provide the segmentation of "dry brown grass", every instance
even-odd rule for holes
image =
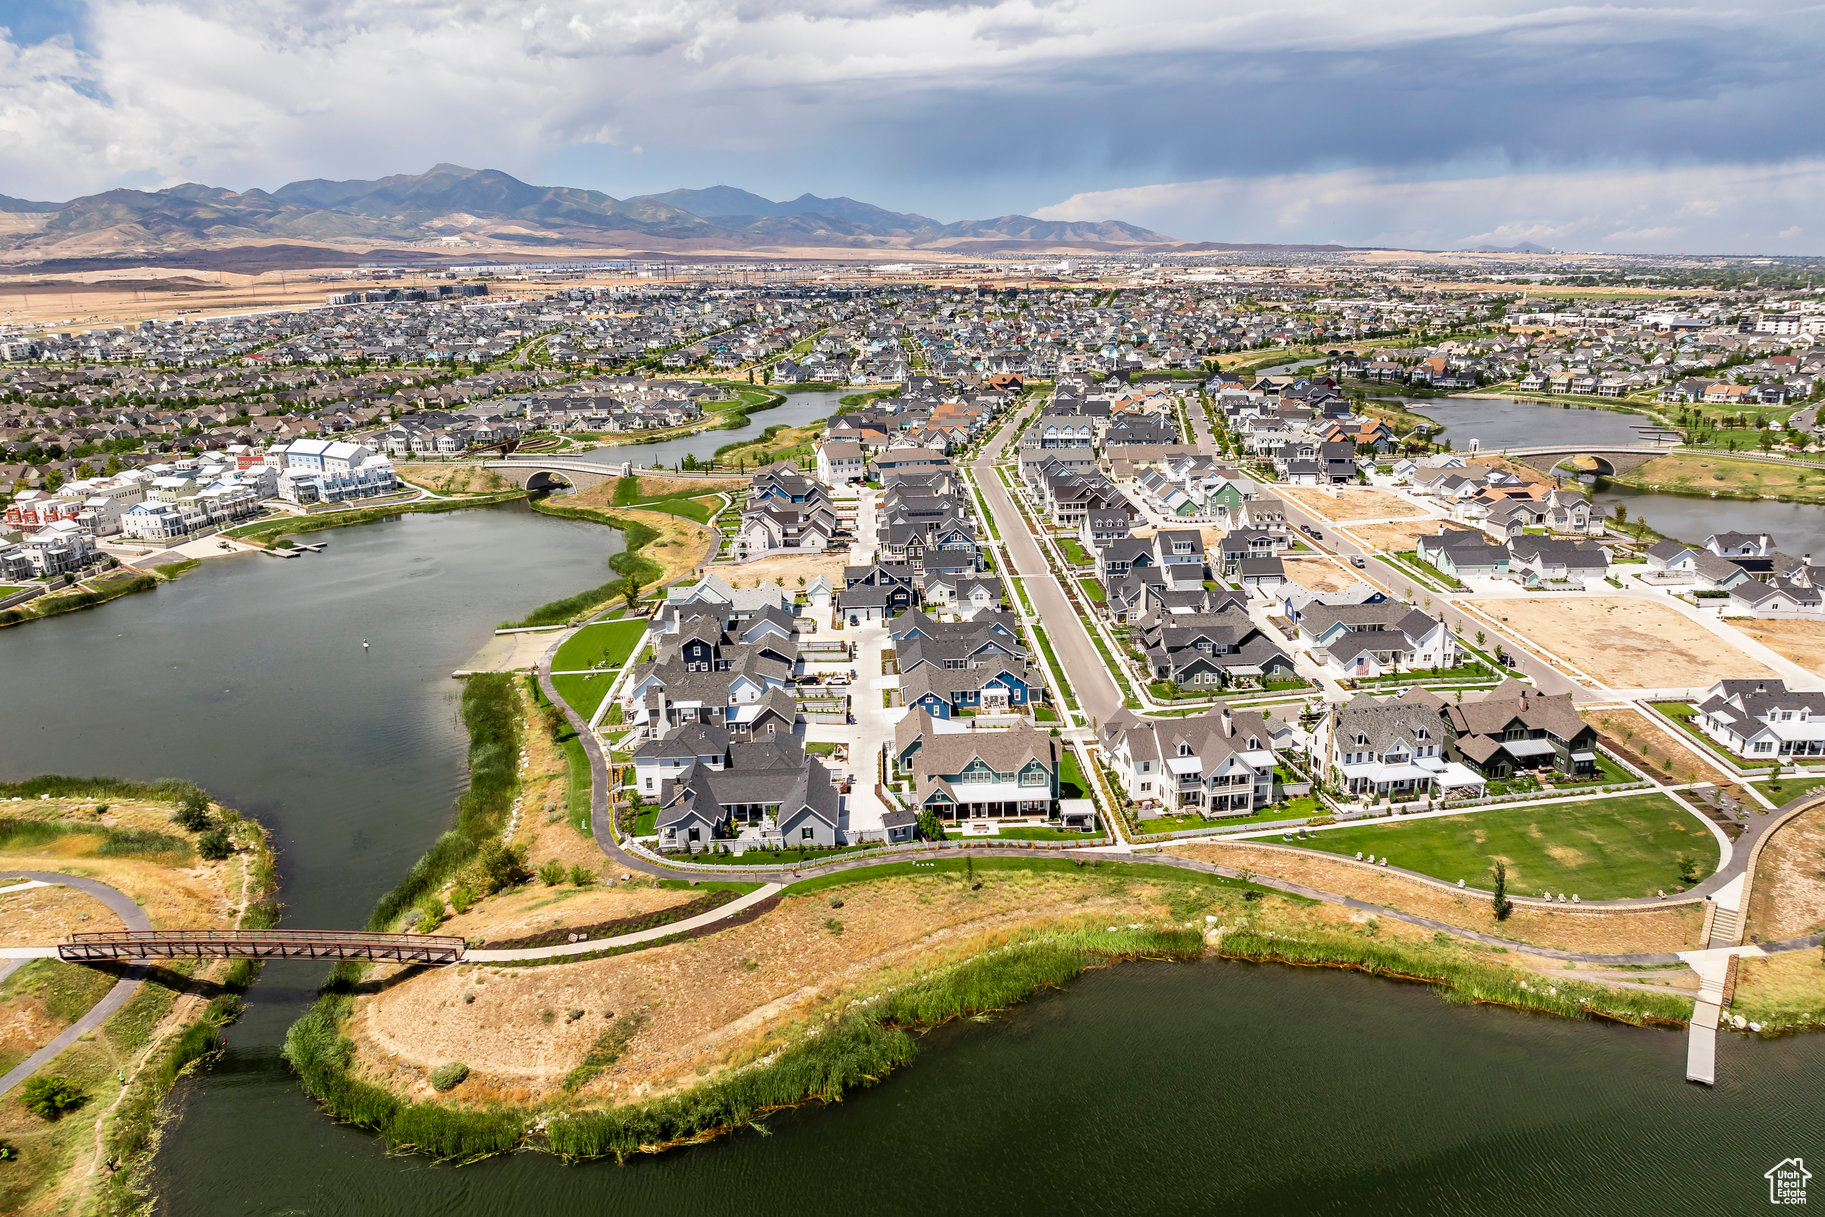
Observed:
[[[112,931],[124,929],[124,923],[96,898],[70,888],[50,886],[0,895],[0,946],[15,947],[47,945],[78,931]]]
[[[1737,981],[1731,1012],[1753,1022],[1814,1030],[1825,1029],[1825,959],[1817,949],[1744,958],[1739,961]]]
[[[1761,848],[1751,889],[1748,929],[1763,941],[1776,942],[1825,930],[1825,807],[1803,813],[1780,828]]]
[[[1773,619],[1727,619],[1730,625],[1750,638],[1768,647],[1784,657],[1825,677],[1825,623],[1817,621]]]
[[[1744,652],[1671,607],[1646,600],[1615,597],[1552,596],[1491,602],[1484,608],[1532,641],[1614,688],[1661,688],[1706,686],[1719,679],[1774,675]]]
[[[1422,517],[1426,514],[1423,509],[1396,494],[1380,489],[1359,487],[1342,489],[1336,492],[1315,488],[1276,487],[1277,494],[1294,500],[1307,509],[1334,521],[1344,522],[1375,519],[1405,519]]]
[[[749,485],[749,479],[737,477],[721,478],[695,478],[649,475],[638,475],[638,497],[645,498],[665,497],[680,494],[705,495],[720,491],[727,492],[738,491]]]
[[[494,471],[472,464],[448,463],[408,463],[395,464],[395,469],[401,479],[439,494],[452,495],[496,493],[512,489],[513,485]]]
[[[1496,922],[1487,899],[1455,895],[1394,874],[1381,874],[1335,859],[1314,856],[1308,852],[1237,843],[1174,846],[1168,851],[1305,884],[1323,891],[1351,896],[1447,923],[1537,945],[1602,954],[1668,952],[1696,945],[1704,914],[1695,905],[1641,913],[1547,910],[1520,905],[1507,921]]]
[[[459,1098],[510,1097],[521,1101],[548,1096],[614,1018],[638,1015],[646,1020],[617,1063],[583,1093],[623,1101],[687,1086],[716,1069],[754,1058],[773,1037],[800,1033],[841,995],[891,982],[901,972],[967,956],[1036,923],[1158,916],[1162,906],[1151,885],[1096,882],[1054,875],[996,871],[972,892],[951,875],[904,877],[839,889],[844,905],[835,910],[821,897],[790,898],[755,921],[705,937],[605,959],[534,968],[461,967],[426,973],[360,1002],[352,1029],[362,1063],[391,1082],[426,1093],[423,1072],[446,1060],[461,1059],[480,1075],[457,1092]]]

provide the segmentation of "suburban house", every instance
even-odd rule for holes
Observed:
[[[964,712],[999,713],[1021,709],[1043,695],[1043,681],[1028,668],[1026,649],[1008,613],[996,611],[959,622],[942,622],[915,610],[892,621],[891,634],[901,677],[901,702],[943,720]]]
[[[1232,605],[1214,613],[1165,613],[1145,617],[1138,636],[1153,678],[1195,688],[1221,688],[1242,677],[1275,683],[1296,679],[1293,661],[1274,638],[1263,632],[1243,609]]]
[[[1336,678],[1366,678],[1431,667],[1446,669],[1458,666],[1461,653],[1447,625],[1419,609],[1395,600],[1384,600],[1378,603],[1308,605],[1297,624],[1299,637],[1307,644],[1313,656]]]
[[[914,786],[913,805],[947,820],[1022,818],[1052,818],[1058,801],[1059,742],[1047,732],[1028,726],[989,730],[947,724],[921,709],[914,709],[897,724],[893,744],[892,771],[897,776],[910,776]]]
[[[1696,702],[1693,724],[1732,753],[1751,759],[1785,759],[1825,755],[1825,692],[1792,690],[1780,679],[1728,679],[1717,682]]]
[[[1374,698],[1364,694],[1331,709],[1324,733],[1328,739],[1327,759],[1337,784],[1354,795],[1387,796],[1397,801],[1435,794],[1475,795],[1483,791],[1485,779],[1463,765],[1449,760],[1445,754],[1446,732],[1435,707],[1416,701]]]
[[[831,847],[843,842],[842,797],[825,765],[804,752],[802,742],[789,735],[750,741],[730,742],[716,765],[693,761],[661,786],[655,823],[661,850],[698,852],[713,848],[717,840],[743,839],[757,846]]]
[[[1251,814],[1274,801],[1275,748],[1291,744],[1292,728],[1257,711],[1231,711],[1226,705],[1199,715],[1169,719],[1145,719],[1125,709],[1117,711],[1097,729],[1102,749],[1127,799],[1143,808],[1178,814],[1182,808],[1213,818]]]
[[[1588,776],[1596,771],[1598,731],[1579,716],[1569,694],[1547,695],[1511,678],[1481,696],[1467,693],[1461,702],[1424,690],[1410,690],[1400,699],[1411,704],[1433,704],[1446,731],[1447,757],[1468,766],[1489,781],[1503,780],[1523,772],[1551,769],[1569,777]]]

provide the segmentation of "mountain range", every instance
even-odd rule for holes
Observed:
[[[393,244],[666,252],[931,249],[962,253],[1010,250],[1122,250],[1179,245],[1173,238],[1120,221],[1064,222],[1014,215],[948,224],[843,197],[823,198],[809,194],[781,203],[728,185],[619,199],[594,190],[530,185],[502,171],[439,164],[427,172],[368,180],[292,182],[271,192],[185,184],[155,191],[116,189],[56,204],[0,197],[0,246],[9,261],[172,253],[292,241],[333,248]]]

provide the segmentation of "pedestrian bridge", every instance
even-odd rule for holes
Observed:
[[[1590,457],[1594,463],[1594,472],[1607,476],[1633,469],[1657,457],[1666,455],[1673,451],[1671,446],[1643,445],[1601,446],[1557,444],[1527,447],[1482,448],[1475,455],[1500,455],[1548,471],[1569,458]],[[1460,450],[1457,455],[1473,455],[1468,450]]]
[[[467,944],[461,937],[347,931],[281,930],[205,930],[183,931],[128,930],[124,931],[77,933],[56,945],[59,959],[75,962],[143,961],[157,959],[209,957],[213,958],[366,960],[441,966],[461,961]]]
[[[578,490],[588,489],[604,483],[617,480],[621,475],[620,464],[602,464],[573,459],[569,460],[528,456],[482,461],[483,467],[530,491],[549,491],[563,485]]]

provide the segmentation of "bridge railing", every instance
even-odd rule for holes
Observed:
[[[371,959],[429,963],[450,963],[460,960],[466,947],[463,938],[452,936],[396,934],[355,931],[296,930],[243,931],[239,930],[127,930],[77,933],[58,944],[59,958],[75,961],[190,957]]]

